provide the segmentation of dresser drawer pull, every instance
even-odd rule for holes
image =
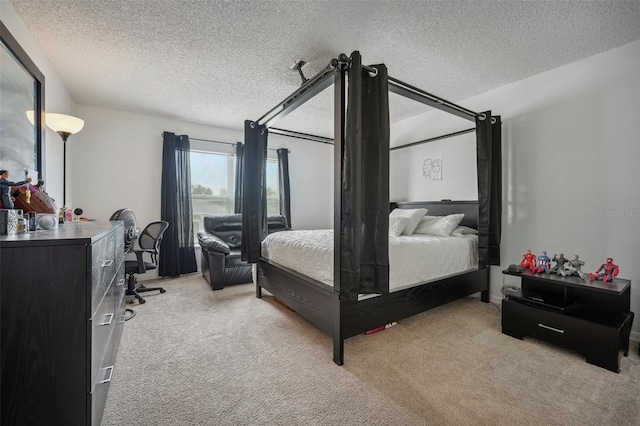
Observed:
[[[108,317],[108,321],[103,322],[98,325],[102,325],[101,326],[109,325],[111,324],[114,316],[113,312],[105,315],[105,318]]]
[[[538,323],[538,326],[558,333],[564,334],[564,330],[559,329],[548,326],[541,323]]]
[[[124,286],[125,282],[125,280],[126,279],[122,278],[119,280],[118,281],[117,285],[120,286]]]
[[[107,383],[111,381],[112,377],[113,369],[114,367],[112,366],[108,366],[110,367],[105,368],[105,372],[107,369],[109,372],[109,374],[108,378],[105,379],[97,382],[99,384]]]
[[[111,266],[114,262],[113,260],[106,260],[102,265],[102,267],[107,267]]]

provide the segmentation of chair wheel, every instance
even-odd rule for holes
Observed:
[[[167,291],[164,289],[160,289],[160,293],[164,293]]]
[[[138,302],[141,304],[147,303],[146,302],[146,300],[142,299]]]

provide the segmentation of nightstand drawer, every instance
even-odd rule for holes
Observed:
[[[505,299],[503,302],[503,313],[502,320],[504,333],[522,339],[525,335],[568,347],[574,347],[580,338],[580,336],[589,325],[587,322],[555,312],[532,306],[520,302]]]

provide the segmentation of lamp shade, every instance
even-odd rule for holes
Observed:
[[[27,110],[26,113],[28,120],[32,125],[35,125],[35,114],[34,110]]]
[[[73,116],[55,113],[46,113],[45,118],[46,125],[55,132],[59,132],[71,134],[76,134],[83,128],[84,124],[84,120]]]

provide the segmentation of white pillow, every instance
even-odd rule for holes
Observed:
[[[459,225],[465,214],[452,214],[445,216],[425,216],[420,222],[414,233],[441,236],[449,236],[454,229]]]
[[[427,211],[427,210],[423,208],[417,209],[394,209],[390,214],[390,221],[392,217],[399,217],[408,218],[409,220],[401,232],[402,235],[410,235],[412,234],[422,218],[423,218]]]
[[[477,235],[479,233],[476,229],[465,226],[458,226],[452,231],[450,235],[453,236],[461,236],[467,234],[473,234]]]
[[[396,236],[400,236],[406,226],[409,222],[409,218],[397,215],[390,214],[389,219],[389,235]]]

